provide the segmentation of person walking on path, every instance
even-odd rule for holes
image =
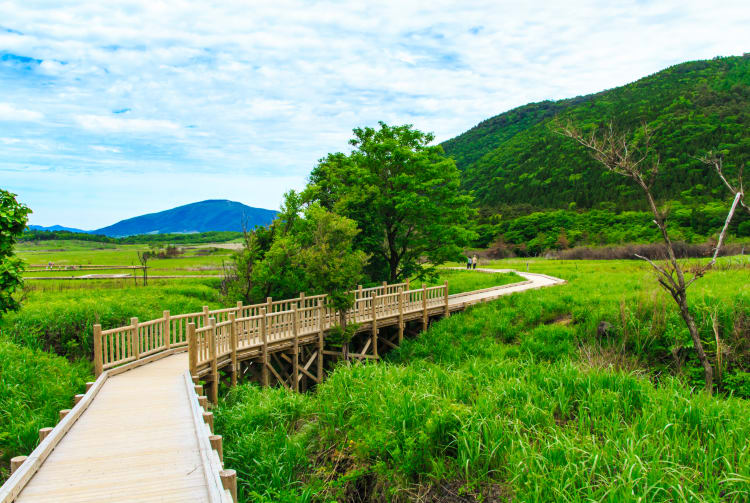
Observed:
[[[467,256],[467,269],[471,269],[472,265],[472,258],[469,256]]]
[[[477,258],[476,254],[472,257],[472,261],[473,269],[476,269],[477,263]]]

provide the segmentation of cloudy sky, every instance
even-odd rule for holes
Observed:
[[[29,223],[94,229],[124,218],[210,198],[232,199],[254,206],[277,209],[284,191],[302,187],[316,160],[333,151],[346,151],[352,128],[384,121],[393,124],[411,123],[445,141],[484,119],[528,102],[575,96],[621,85],[682,61],[750,52],[750,6],[746,0],[604,1],[421,1],[323,2],[280,0],[265,2],[162,0],[94,1],[0,1],[0,187],[18,194],[34,211]]]

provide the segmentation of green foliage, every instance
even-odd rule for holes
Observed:
[[[353,306],[354,298],[352,293],[363,277],[363,270],[368,261],[368,257],[362,250],[353,250],[353,242],[359,231],[354,221],[326,210],[316,204],[306,208],[305,217],[301,222],[299,233],[296,237],[300,249],[294,257],[294,264],[305,272],[307,286],[310,291],[325,293],[330,307],[342,312]]]
[[[0,338],[0,482],[7,478],[10,458],[16,456],[27,455],[36,447],[38,440],[38,430],[43,427],[54,426],[58,419],[59,410],[71,407],[74,394],[83,392],[87,381],[93,380],[91,364],[86,361],[70,362],[65,359],[40,350],[21,347],[6,340]]]
[[[350,143],[356,148],[349,156],[337,152],[321,160],[310,176],[310,183],[303,194],[305,202],[317,202],[327,209],[354,220],[361,232],[355,240],[355,247],[371,256],[366,273],[372,281],[386,280],[393,282],[406,277],[428,275],[434,266],[457,257],[473,234],[466,228],[472,213],[469,206],[472,197],[459,194],[459,174],[453,161],[443,156],[442,147],[429,145],[434,136],[413,129],[410,125],[392,127],[380,122],[380,128],[357,128]]]
[[[661,157],[661,168],[653,192],[663,199],[679,199],[697,206],[711,200],[721,200],[725,191],[717,175],[694,158],[711,150],[723,152],[727,171],[732,173],[750,160],[750,140],[746,133],[750,125],[750,55],[679,64],[625,86],[570,100],[530,104],[487,120],[460,136],[442,144],[447,154],[455,159],[463,174],[463,187],[473,191],[480,204],[489,206],[527,204],[537,208],[567,208],[572,201],[580,209],[598,208],[601,203],[613,202],[616,210],[644,210],[642,197],[635,197],[637,189],[620,178],[597,167],[584,148],[556,134],[552,121],[555,116],[563,122],[570,120],[583,128],[603,124],[615,119],[618,130],[633,130],[645,122],[655,133],[653,148]]]
[[[14,256],[13,246],[25,228],[28,215],[31,211],[28,207],[16,201],[15,195],[0,188],[0,317],[4,313],[18,308],[18,302],[12,295],[22,284],[23,263],[19,258]]]
[[[536,212],[514,218],[500,219],[487,234],[487,245],[490,239],[498,239],[518,255],[538,255],[547,250],[562,249],[575,246],[597,246],[636,243],[650,243],[661,242],[661,235],[653,221],[653,214],[645,211],[624,211],[618,213],[606,210],[592,210],[584,212],[558,210],[554,211]],[[721,229],[726,218],[727,208],[721,202],[711,202],[698,207],[690,207],[678,201],[670,201],[665,204],[669,210],[667,222],[670,235],[674,240],[690,243],[702,243]],[[728,231],[743,236],[743,226],[750,223],[747,214],[737,213]]]
[[[238,386],[214,411],[218,431],[224,435],[225,463],[238,471],[241,501],[347,501],[347,495],[357,494],[357,501],[407,501],[431,486],[440,489],[455,481],[466,488],[499,487],[502,493],[518,501],[746,501],[750,469],[748,402],[730,396],[707,396],[678,374],[671,346],[690,339],[675,308],[649,280],[649,265],[631,262],[566,262],[529,260],[531,270],[561,276],[569,281],[567,285],[505,297],[443,320],[415,339],[408,339],[382,363],[338,367],[314,393],[300,395],[280,389],[261,389],[253,385]],[[711,313],[717,312],[723,344],[744,356],[723,368],[726,394],[746,382],[749,349],[744,345],[750,312],[750,300],[744,287],[750,279],[747,268],[719,270],[695,285],[696,315],[708,352],[714,352]],[[600,321],[611,322],[611,333],[603,340],[596,335]],[[519,267],[520,262],[498,262],[498,267]]]

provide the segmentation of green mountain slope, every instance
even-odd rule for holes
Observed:
[[[473,191],[480,205],[492,207],[523,205],[528,208],[569,208],[572,202],[580,209],[604,207],[619,210],[643,209],[642,198],[628,182],[599,168],[581,147],[555,133],[554,117],[585,127],[614,121],[619,129],[633,129],[645,122],[655,130],[655,146],[660,155],[662,170],[654,191],[662,198],[698,202],[722,198],[725,193],[716,175],[694,158],[710,149],[724,150],[726,167],[731,171],[750,160],[750,55],[680,64],[621,87],[573,99],[525,105],[487,120],[459,136],[442,144],[446,153],[455,159],[463,174],[463,187]]]

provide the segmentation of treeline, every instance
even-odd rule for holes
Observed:
[[[476,244],[482,248],[491,246],[499,256],[507,255],[536,256],[551,250],[563,250],[574,247],[619,245],[631,243],[660,243],[661,237],[650,213],[634,211],[615,212],[606,210],[594,210],[583,212],[567,210],[536,212],[507,219],[498,216],[487,218],[481,227],[480,238]],[[721,202],[711,202],[699,207],[691,207],[675,201],[669,203],[668,227],[674,239],[689,244],[705,243],[721,228],[725,221],[727,209]],[[745,214],[737,214],[729,229],[730,234],[738,238],[750,238],[750,218]]]
[[[570,121],[585,130],[612,122],[621,131],[634,130],[645,123],[654,133],[652,148],[661,158],[661,168],[653,190],[663,200],[677,199],[696,206],[723,199],[727,194],[715,173],[695,158],[711,150],[720,152],[724,158],[726,171],[732,175],[750,160],[750,55],[680,64],[622,87],[574,99],[530,104],[489,119],[463,134],[442,144],[446,154],[454,158],[462,172],[462,187],[474,194],[479,205],[492,208],[501,205],[527,205],[547,209],[592,209],[611,203],[615,211],[638,211],[646,209],[636,187],[620,177],[599,168],[582,146],[557,134],[560,125]]]
[[[85,233],[78,233],[67,231],[52,231],[26,230],[20,238],[18,242],[24,242],[56,240],[75,240],[119,244],[189,244],[204,243],[225,242],[241,238],[243,234],[239,232],[229,231],[212,231],[199,233],[181,234],[146,234],[115,238],[102,235]]]

